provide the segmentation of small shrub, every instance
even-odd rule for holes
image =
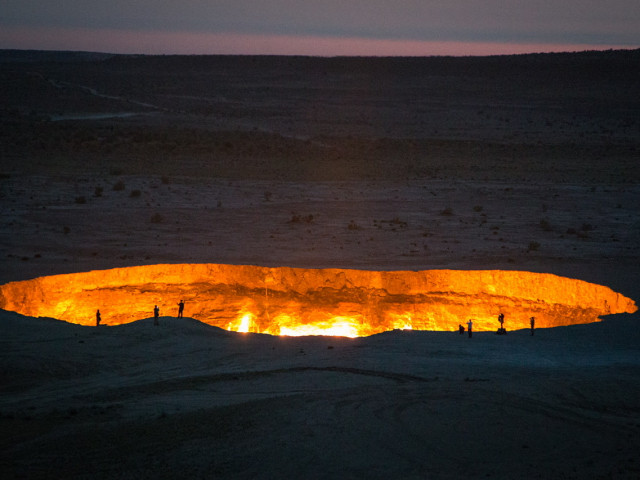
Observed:
[[[312,214],[311,214],[304,216],[294,214],[288,222],[288,223],[292,224],[301,223],[312,223],[314,218]]]
[[[137,189],[135,189],[130,192],[130,197],[133,198],[137,198],[141,196],[141,191]]]
[[[479,205],[477,205],[473,207],[473,211],[478,213],[482,211],[483,210],[483,206]]]
[[[453,215],[453,211],[452,208],[448,207],[446,208],[439,213],[444,216],[449,216]]]
[[[540,226],[544,231],[548,232],[552,231],[552,227],[549,221],[545,219],[542,219],[540,222]]]
[[[162,184],[166,185],[170,184],[170,181],[169,177],[165,176],[162,176],[161,179]]]
[[[99,186],[97,187],[95,187],[94,194],[95,197],[101,197],[103,193],[103,187]]]
[[[528,250],[529,251],[535,251],[539,250],[540,246],[540,243],[536,241],[532,241],[529,243]]]
[[[75,203],[78,204],[86,204],[86,198],[83,196],[79,196],[75,198]]]
[[[362,228],[353,220],[351,220],[348,225],[347,228],[350,230],[359,230]]]
[[[155,214],[151,216],[150,222],[156,224],[162,223],[164,221],[164,217],[160,214],[159,213],[155,213]]]
[[[123,191],[125,188],[125,184],[120,180],[113,185],[113,190],[116,191]]]
[[[396,217],[389,221],[390,226],[391,225],[393,225],[404,228],[408,226],[408,223],[399,219],[400,218]]]

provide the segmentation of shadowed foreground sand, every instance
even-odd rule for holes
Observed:
[[[1,461],[4,478],[379,478],[636,478],[640,472],[638,411],[640,339],[634,320],[619,318],[595,324],[538,330],[532,338],[526,330],[511,332],[506,336],[477,332],[472,339],[449,332],[393,332],[357,339],[326,337],[282,337],[230,333],[192,320],[161,317],[157,328],[151,318],[116,327],[84,327],[46,319],[34,319],[7,312],[0,314],[2,393],[0,403]]]

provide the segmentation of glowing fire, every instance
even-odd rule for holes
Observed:
[[[95,325],[95,311],[100,308],[103,325],[117,325],[153,316],[153,305],[158,305],[162,316],[177,316],[177,302],[184,299],[186,303],[184,315],[227,330],[282,335],[336,335],[352,337],[369,335],[395,329],[436,330],[455,330],[472,317],[475,330],[496,330],[498,313],[505,314],[505,327],[510,330],[529,328],[529,317],[536,317],[536,327],[549,327],[599,321],[599,316],[638,310],[632,300],[603,286],[549,274],[497,270],[475,271],[438,270],[420,271],[372,271],[364,270],[275,268],[210,264],[179,264],[142,266],[45,277],[0,285],[0,308],[31,316],[51,317],[84,325]]]
[[[252,317],[253,317],[251,313],[246,313],[240,316],[239,322],[235,328],[233,323],[228,325],[227,330],[240,332],[243,333],[247,333],[251,331],[251,327],[253,323]]]
[[[293,324],[289,326],[280,326],[280,335],[293,336],[318,335],[333,336],[356,337],[360,336],[358,326],[356,321],[347,317],[336,317],[327,322],[320,322],[304,324],[294,320]]]
[[[399,315],[393,315],[392,325],[393,329],[404,330],[412,330],[412,322],[410,314],[401,314]]]

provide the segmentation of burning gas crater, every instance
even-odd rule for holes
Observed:
[[[455,330],[469,319],[473,319],[475,330],[496,331],[498,313],[505,314],[505,327],[509,330],[528,328],[530,316],[536,317],[536,327],[551,327],[599,321],[599,316],[618,313],[634,313],[637,309],[634,301],[603,286],[554,275],[515,271],[486,270],[482,271],[440,270],[416,271],[370,271],[366,270],[278,268],[213,264],[162,264],[42,277],[0,286],[0,308],[35,317],[51,317],[81,325],[95,325],[95,311],[100,308],[103,325],[118,325],[153,316],[153,306],[158,305],[161,316],[176,316],[180,299],[185,301],[185,316],[231,331],[265,333],[275,335],[318,335],[365,336],[395,329],[438,330]]]

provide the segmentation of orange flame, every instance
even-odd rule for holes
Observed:
[[[282,335],[318,335],[365,336],[394,329],[437,330],[455,330],[472,317],[475,330],[496,330],[498,313],[505,314],[505,327],[510,330],[528,328],[530,316],[536,317],[536,327],[550,327],[598,321],[601,315],[637,311],[634,301],[603,286],[549,274],[497,270],[475,271],[441,270],[415,271],[377,271],[342,269],[301,269],[285,267],[276,268],[211,264],[179,264],[132,267],[44,277],[0,285],[0,308],[31,316],[51,317],[82,325],[95,325],[95,310],[100,308],[103,324],[118,325],[153,316],[153,306],[158,304],[162,316],[176,316],[178,300],[185,299],[186,305],[184,315],[227,330]]]
[[[355,337],[362,336],[360,333],[360,322],[348,317],[334,317],[326,321],[322,321],[310,323],[302,323],[298,318],[290,318],[286,325],[280,324],[279,335],[292,336],[319,335],[334,336]]]
[[[235,331],[243,333],[247,333],[252,331],[253,321],[253,315],[250,313],[241,313],[238,320],[229,324],[227,330],[231,331]]]

